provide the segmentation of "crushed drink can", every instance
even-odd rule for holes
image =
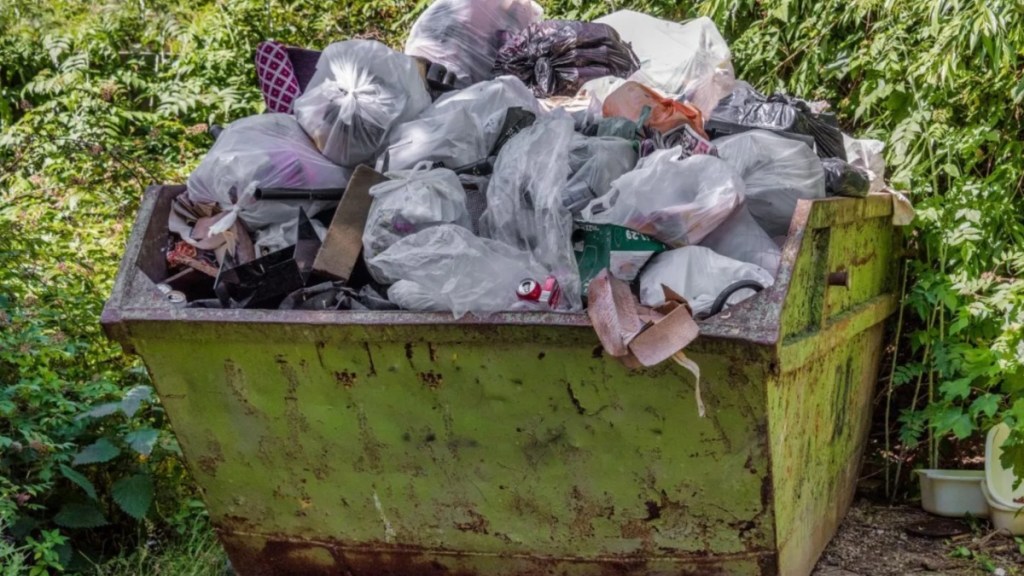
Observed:
[[[525,279],[521,281],[516,291],[517,296],[520,300],[537,302],[546,305],[551,308],[555,308],[560,300],[561,292],[557,279],[553,276],[550,276],[541,282],[531,279]]]

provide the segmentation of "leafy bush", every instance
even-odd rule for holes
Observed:
[[[106,2],[71,0],[6,0],[0,7],[0,563],[5,573],[42,572],[75,566],[72,548],[94,557],[117,551],[114,545],[187,530],[200,510],[162,411],[150,394],[145,370],[104,338],[97,322],[143,187],[152,182],[181,182],[210,143],[205,129],[262,110],[250,58],[257,42],[268,37],[313,48],[354,35],[377,37],[396,46],[427,0],[374,0],[332,4],[307,0],[273,3],[257,0]],[[625,2],[553,0],[544,3],[550,15],[586,19],[626,6],[675,20],[710,14],[731,42],[738,75],[763,88],[831,100],[852,132],[887,140],[890,177],[899,187],[911,190],[920,215],[909,241],[904,308],[887,385],[895,436],[888,451],[900,462],[919,456],[935,465],[957,439],[975,438],[993,422],[1004,420],[1015,426],[1015,446],[1007,453],[1024,477],[1024,380],[1021,369],[1022,236],[1024,8],[1014,0],[963,2],[956,0],[710,0],[689,5],[661,0]]]

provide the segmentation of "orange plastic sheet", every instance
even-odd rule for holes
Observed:
[[[650,88],[634,81],[627,81],[605,99],[602,111],[603,117],[623,117],[635,121],[639,120],[644,107],[649,107],[652,112],[644,125],[665,133],[685,123],[694,128],[702,137],[708,138],[703,128],[704,121],[701,112],[694,106],[667,98]]]

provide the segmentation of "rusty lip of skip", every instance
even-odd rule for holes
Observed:
[[[389,576],[477,576],[489,573],[485,567],[494,555],[467,552],[442,548],[431,548],[375,542],[356,544],[329,539],[299,539],[278,534],[254,534],[218,527],[236,569],[247,575],[278,574],[329,575],[357,574]],[[598,576],[637,576],[655,574],[671,574],[675,576],[712,576],[729,574],[722,565],[723,555],[710,556],[699,552],[679,555],[652,555],[642,552],[618,554],[608,554],[595,557],[548,556],[523,553],[500,555],[504,561],[513,560],[520,566],[514,573],[524,575],[574,573],[585,565],[587,574]],[[754,547],[748,550],[725,555],[736,561],[752,561],[761,566],[773,566],[777,559],[775,552],[769,549]],[[315,552],[320,559],[309,558]]]

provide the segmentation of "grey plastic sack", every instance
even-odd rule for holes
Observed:
[[[487,157],[498,137],[508,109],[515,107],[530,111],[536,115],[540,113],[538,103],[528,88],[516,77],[505,76],[492,80],[478,83],[463,90],[446,94],[424,110],[416,119],[396,126],[389,138],[388,155],[388,169],[403,170],[411,168],[422,161],[438,162],[449,168],[458,168]]]
[[[582,308],[581,284],[572,246],[572,215],[563,203],[563,192],[569,176],[569,151],[574,133],[572,120],[563,110],[554,110],[549,116],[542,118],[510,139],[500,152],[487,191],[487,208],[480,221],[481,235],[521,250],[529,251],[557,280],[562,292],[559,309],[578,310]]]
[[[778,245],[753,218],[746,205],[741,205],[719,226],[703,239],[700,245],[711,249],[718,254],[743,262],[754,264],[764,269],[775,277],[781,260],[781,251]]]
[[[677,148],[658,150],[640,160],[636,168],[614,181],[609,193],[595,200],[583,209],[580,219],[592,223],[624,226],[645,234],[671,246],[678,247],[698,243],[725,220],[744,200],[744,183],[739,174],[728,164],[714,156],[698,155],[680,159],[682,148]]]
[[[416,117],[432,102],[423,78],[414,59],[373,40],[351,40],[332,44],[321,53],[316,70],[305,91],[295,102],[294,111],[299,122],[325,156],[338,164],[352,168],[361,163],[371,163],[382,149],[393,126]]]
[[[756,265],[742,262],[717,254],[709,248],[698,246],[689,246],[657,254],[643,270],[640,281],[640,300],[645,306],[656,307],[665,302],[664,285],[685,298],[696,316],[710,312],[716,299],[728,288],[737,282],[750,280],[765,288],[772,286],[774,279],[770,273]],[[726,304],[733,305],[757,293],[751,289],[742,289],[727,298]]]
[[[188,199],[194,203],[216,203],[227,214],[211,226],[208,234],[215,236],[228,230],[240,219],[253,234],[256,247],[268,253],[282,249],[296,242],[299,207],[311,216],[335,203],[324,201],[292,202],[257,200],[254,195],[258,188],[320,189],[345,187],[351,172],[332,163],[319,152],[293,116],[285,114],[263,114],[237,120],[226,128],[188,179],[187,188]]]
[[[602,196],[610,190],[612,182],[635,167],[638,159],[632,142],[621,138],[611,137],[588,137],[575,133],[569,153],[570,179],[563,192],[565,206],[574,214],[578,213],[595,198]]]
[[[752,130],[715,140],[721,159],[731,164],[741,175],[746,186],[747,206],[755,219],[771,237],[787,235],[792,217],[800,199],[817,199],[825,197],[825,174],[817,154],[805,144],[764,130]]]
[[[493,67],[498,50],[507,36],[540,20],[543,14],[542,8],[531,0],[435,0],[415,22],[405,45],[405,54],[424,58],[443,65],[457,77],[456,88],[463,88],[478,82],[493,78]]]
[[[416,233],[430,227],[449,223],[468,228],[472,226],[466,203],[466,196],[459,178],[449,169],[435,169],[387,173],[393,179],[373,186],[369,192],[373,198],[363,235],[363,255],[372,276],[379,282],[386,281],[373,264],[374,256],[384,251],[402,238]]]
[[[373,264],[385,281],[395,283],[388,290],[388,299],[405,309],[415,311],[451,311],[457,318],[469,313],[485,315],[503,311],[537,309],[537,304],[519,300],[515,291],[524,278],[543,278],[546,268],[535,261],[529,252],[516,249],[503,243],[475,236],[467,229],[457,225],[447,224],[429,228],[400,240],[373,258]]]

